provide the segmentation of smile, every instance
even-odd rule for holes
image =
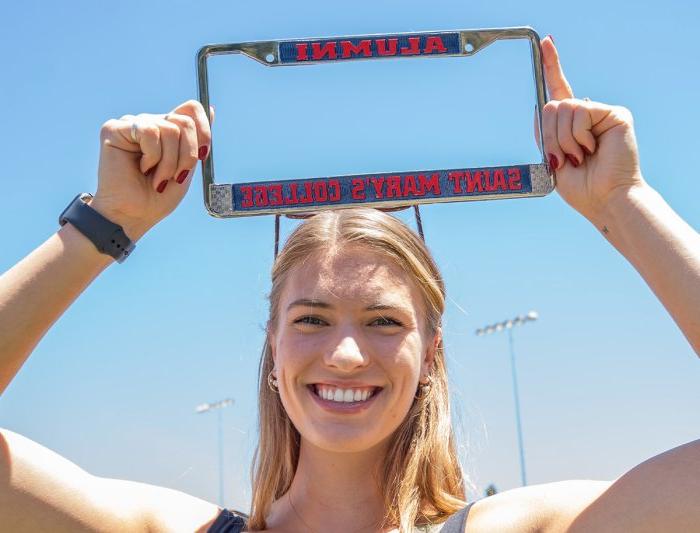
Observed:
[[[322,407],[332,410],[352,411],[361,410],[369,406],[380,392],[383,388],[371,386],[363,387],[343,388],[325,384],[312,384],[307,387],[314,398]]]

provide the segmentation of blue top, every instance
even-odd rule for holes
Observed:
[[[220,513],[212,525],[206,533],[241,533],[244,529],[246,525],[246,521],[241,515],[224,508]],[[442,526],[439,533],[463,533],[465,530],[467,517],[470,509],[474,502],[473,502],[451,516]]]

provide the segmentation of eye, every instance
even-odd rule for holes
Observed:
[[[383,327],[390,326],[402,326],[402,323],[392,318],[383,316],[377,318],[370,323],[370,325],[383,326]]]
[[[321,326],[326,324],[326,322],[320,318],[315,316],[304,316],[294,320],[294,324]]]

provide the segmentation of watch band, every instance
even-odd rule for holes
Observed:
[[[88,193],[80,193],[74,199],[59,217],[59,223],[62,227],[68,221],[74,226],[94,244],[99,252],[112,256],[119,263],[124,262],[134,249],[135,245],[125,233],[121,226],[110,221],[86,203],[93,197]]]

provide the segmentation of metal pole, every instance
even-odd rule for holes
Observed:
[[[540,317],[536,311],[532,310],[525,315],[520,315],[512,319],[478,328],[475,332],[477,336],[481,336],[502,331],[505,329],[508,333],[514,401],[515,405],[516,424],[520,462],[521,480],[522,486],[526,486],[527,483],[524,448],[518,387],[514,345],[512,332],[512,328],[516,326],[523,325],[528,322],[535,321]]]
[[[219,466],[219,505],[224,508],[224,479],[223,436],[223,428],[222,409],[217,409],[218,427],[218,444]]]
[[[512,375],[513,389],[515,408],[517,432],[519,447],[521,478],[522,487],[527,485],[525,461],[523,438],[520,410],[518,385],[517,378],[514,346],[512,328],[507,328],[508,334],[510,353]]]
[[[219,505],[224,508],[224,456],[223,433],[223,416],[222,409],[233,404],[235,400],[228,398],[226,399],[212,403],[205,403],[197,406],[195,410],[198,413],[204,413],[215,409],[217,410],[218,442],[219,479]]]

